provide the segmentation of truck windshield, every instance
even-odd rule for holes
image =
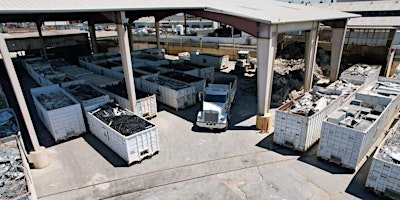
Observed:
[[[238,54],[238,59],[247,59],[247,54]]]
[[[226,95],[214,95],[206,94],[204,100],[204,101],[209,102],[214,102],[225,103],[226,101]]]

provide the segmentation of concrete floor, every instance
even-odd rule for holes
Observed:
[[[160,146],[161,150],[158,155],[141,163],[129,166],[120,158],[90,133],[57,145],[44,128],[37,116],[29,95],[28,87],[36,87],[34,83],[23,70],[18,70],[21,82],[34,122],[37,127],[40,143],[46,146],[51,160],[51,165],[44,169],[32,169],[34,183],[39,199],[161,199],[382,199],[364,189],[365,180],[370,166],[371,159],[355,174],[336,166],[316,159],[317,144],[304,155],[273,144],[272,135],[260,134],[255,128],[255,115],[257,111],[256,93],[250,89],[253,79],[243,77],[239,79],[237,101],[233,107],[229,130],[221,133],[199,130],[193,127],[197,112],[201,107],[200,103],[185,110],[177,111],[160,104],[158,115],[150,121],[158,126]]]

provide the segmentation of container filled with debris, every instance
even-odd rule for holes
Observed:
[[[400,179],[398,175],[400,172],[400,130],[399,126],[400,122],[398,121],[396,125],[389,132],[389,133],[378,147],[373,157],[372,163],[370,169],[369,174],[366,181],[366,187],[372,190],[377,193],[383,194],[393,199],[398,198],[400,193],[400,188],[398,187],[400,184]]]
[[[138,67],[133,69],[135,70],[133,71],[139,72],[141,73],[150,75],[151,73],[151,75],[156,74],[160,74],[161,71],[155,68],[151,67]]]
[[[77,79],[85,80],[85,82],[98,87],[101,87],[112,84],[118,84],[120,81],[116,79],[100,75],[96,74],[92,74],[88,75],[83,75],[78,77]]]
[[[338,80],[325,88],[315,86],[312,92],[309,92],[283,105],[276,110],[275,119],[275,128],[273,140],[275,143],[303,152],[308,150],[313,144],[319,140],[322,126],[322,121],[337,108],[353,97],[356,92],[360,87],[347,82]]]
[[[131,111],[122,109],[114,104],[107,104],[94,109],[86,113],[89,126],[92,133],[99,139],[128,163],[139,162],[146,157],[150,157],[159,152],[159,147],[158,130],[156,126],[148,121],[136,115]]]
[[[322,128],[317,157],[339,165],[345,168],[356,170],[363,165],[369,155],[374,151],[374,147],[381,142],[385,134],[387,126],[399,110],[400,100],[400,80],[388,79],[384,82],[380,77],[378,81],[365,87],[356,93],[351,99],[329,114],[322,124]]]
[[[120,81],[124,79],[124,77],[123,73],[118,72],[110,69],[110,68],[103,66],[108,66],[110,62],[106,61],[105,63],[107,64],[100,65],[83,61],[81,61],[86,69],[87,69],[99,75],[101,75],[115,79],[120,80]],[[116,67],[116,64],[111,65],[115,67]]]
[[[102,91],[100,89],[96,88],[89,84],[86,84],[84,80],[75,80],[77,81],[66,82],[61,84],[62,89],[63,88],[70,94],[78,101],[80,102],[83,108],[84,109],[89,106],[95,105],[98,104],[103,104],[107,103],[111,101],[110,97]]]
[[[147,67],[148,66],[153,67],[158,67],[162,65],[168,65],[169,63],[170,62],[166,59],[157,57],[142,53],[143,54],[136,55],[131,59],[136,60],[139,62],[145,63]]]
[[[157,100],[158,101],[176,109],[176,110],[185,108],[196,104],[196,88],[187,84],[168,78],[160,76],[153,76],[148,78],[142,79],[142,90],[148,93],[156,94]]]
[[[29,165],[26,158],[24,150],[17,136],[11,136],[0,139],[0,172],[0,199],[36,199],[36,194],[32,180]]]
[[[135,113],[140,116],[146,118],[152,118],[156,116],[157,114],[157,108],[156,95],[147,93],[136,89],[135,91],[136,95],[136,109]],[[125,84],[124,83],[120,83],[116,85],[109,85],[102,88],[106,94],[107,94],[116,101],[119,105],[120,106],[125,109],[130,109],[130,104],[128,98],[127,89]]]
[[[7,99],[3,90],[0,84],[0,109],[6,108],[10,107],[9,106]]]
[[[160,76],[161,76],[176,80],[180,82],[185,83],[191,86],[194,86],[195,88],[196,93],[203,92],[204,92],[206,84],[206,80],[205,79],[194,76],[188,74],[180,73],[182,72],[177,72],[173,71],[175,72],[169,72],[161,73]]]
[[[184,63],[183,64],[190,67],[195,68],[198,70],[198,74],[194,76],[197,76],[206,79],[208,83],[212,82],[214,81],[215,73],[215,68],[211,66],[205,66],[199,65],[192,63],[189,61],[184,61]]]
[[[69,65],[71,66],[67,66],[58,68],[58,70],[59,70],[66,73],[69,76],[75,79],[79,79],[79,77],[85,75],[90,75],[94,73],[86,69],[79,67],[75,65]]]
[[[31,92],[33,99],[38,115],[55,140],[58,141],[66,139],[80,134],[86,132],[82,111],[80,103],[58,85],[52,85],[44,87],[36,88],[32,88]]]
[[[355,65],[354,65],[342,72],[339,78],[339,80],[343,80],[344,79],[354,84],[360,85],[364,84],[367,85],[377,80],[379,76],[381,68],[381,66],[377,65],[357,64]]]
[[[16,135],[19,131],[20,130],[18,121],[15,114],[14,110],[10,108],[3,108],[5,109],[0,109],[0,138],[7,137],[12,135]]]
[[[65,59],[60,58],[58,59],[53,59],[49,60],[49,62],[53,68],[57,69],[57,68],[61,67],[70,66],[71,64],[67,61],[63,60]]]
[[[51,67],[50,63],[43,59],[39,57],[35,58],[24,59],[22,62],[22,63],[25,69],[27,70],[28,74],[32,76],[32,74],[31,74],[34,69],[40,67],[38,68],[45,67]]]

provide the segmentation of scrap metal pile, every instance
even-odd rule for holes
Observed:
[[[64,107],[69,106],[74,104],[73,101],[66,96],[61,92],[52,92],[48,94],[41,94],[37,96],[37,98],[42,105],[48,110],[52,110]]]
[[[124,98],[128,98],[127,89],[126,85],[123,83],[120,83],[112,85],[108,85],[105,87],[102,88],[117,95]],[[136,95],[136,99],[139,99],[144,98],[150,96],[150,94],[144,92],[136,89],[135,91]]]
[[[147,80],[151,82],[156,83],[156,84],[171,88],[171,89],[176,90],[180,90],[189,87],[188,85],[180,82],[178,82],[172,79],[170,79],[159,77],[150,77],[145,80]]]
[[[161,74],[163,76],[177,80],[187,83],[197,82],[203,80],[202,78],[196,77],[191,75],[185,74],[178,72],[166,72]]]
[[[154,125],[135,115],[131,112],[123,109],[119,107],[112,104],[107,104],[92,112],[93,115],[118,132],[125,136],[129,136],[134,134],[150,128],[154,126]]]
[[[20,152],[18,148],[16,140],[12,141],[9,141],[1,144],[0,147],[0,199],[8,199],[17,198],[21,195],[26,194],[28,191],[27,185],[24,172],[24,168]]]
[[[19,130],[18,123],[17,125],[17,120],[14,114],[11,110],[3,110],[1,111],[0,112],[0,138],[1,138],[16,134]]]
[[[76,97],[81,100],[88,100],[103,96],[104,94],[101,93],[96,90],[92,87],[86,84],[79,84],[75,85],[71,85],[65,88],[67,90],[71,93]]]
[[[289,112],[305,116],[311,116],[321,110],[325,108],[330,102],[338,97],[339,96],[331,94],[329,95],[314,95],[310,93],[305,93],[304,96],[299,99],[300,100],[293,101],[291,106],[287,109]]]
[[[377,155],[380,158],[386,161],[395,163],[396,164],[400,164],[400,129],[398,129],[392,136],[392,137],[387,140],[385,145],[382,148]]]

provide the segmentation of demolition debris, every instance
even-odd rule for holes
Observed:
[[[154,125],[135,115],[131,112],[111,104],[107,104],[92,112],[93,115],[118,132],[125,136],[129,136],[142,131],[150,128],[154,126]]]
[[[88,100],[96,98],[104,95],[97,91],[92,87],[86,84],[79,84],[75,85],[72,85],[65,88],[70,92],[76,97],[81,100]]]
[[[13,141],[3,142],[0,145],[0,199],[7,199],[18,198],[19,200],[20,195],[26,194],[28,192],[27,183],[25,178],[24,169],[20,152],[18,148],[16,140]]]
[[[37,96],[37,98],[42,105],[48,110],[52,110],[64,107],[69,106],[74,104],[71,99],[70,99],[61,92],[52,92],[48,94],[41,94]]]
[[[171,89],[176,90],[180,90],[189,87],[188,85],[174,80],[173,79],[169,79],[161,77],[150,77],[145,80],[147,80],[151,82],[156,83],[156,84],[171,88]]]

